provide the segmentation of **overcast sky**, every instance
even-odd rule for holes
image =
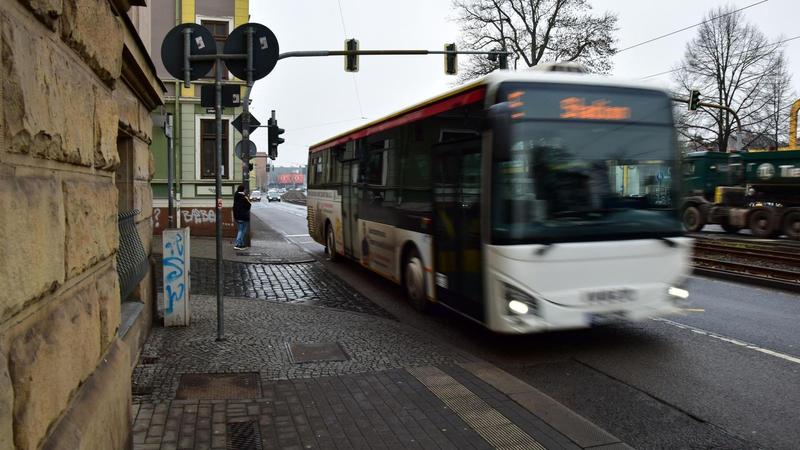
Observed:
[[[293,58],[281,60],[271,74],[254,85],[252,113],[264,124],[274,108],[280,126],[286,130],[276,165],[306,163],[308,146],[436,95],[454,86],[455,77],[444,75],[442,55],[426,56],[376,56],[360,58],[360,71],[354,74],[343,71],[343,57]],[[345,37],[359,39],[361,49],[442,49],[444,43],[457,41],[459,32],[450,0],[251,0],[251,21],[264,24],[277,35],[281,52],[307,50],[341,50]],[[753,4],[760,0],[673,0],[668,2],[647,0],[589,0],[596,11],[611,11],[618,14],[617,48],[621,49],[699,22],[710,8],[730,4],[738,8]],[[621,53],[614,57],[613,75],[628,78],[640,78],[673,69],[682,57],[687,42],[695,36],[697,27]],[[757,25],[773,41],[799,36],[800,0],[770,0],[742,12],[747,20]],[[800,93],[800,39],[785,43],[795,91]],[[263,128],[252,135],[260,151],[267,149],[267,132]],[[669,75],[651,78],[656,82],[670,83]]]

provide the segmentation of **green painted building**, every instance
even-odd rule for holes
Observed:
[[[175,209],[174,225],[181,227],[189,226],[193,235],[214,235],[216,218],[215,203],[215,120],[214,109],[200,106],[200,84],[213,83],[213,78],[199,80],[188,88],[168,74],[161,61],[161,42],[168,31],[179,23],[197,23],[209,29],[219,45],[223,45],[228,35],[233,29],[249,20],[249,0],[176,0],[153,4],[151,47],[158,74],[168,89],[163,114],[173,114],[174,127]],[[228,237],[236,234],[231,210],[234,188],[242,181],[242,164],[234,155],[234,146],[242,137],[233,127],[232,122],[241,112],[241,108],[225,108],[223,114],[223,159],[222,163],[223,233]],[[168,227],[168,182],[167,139],[161,127],[153,131],[152,151],[154,155],[155,171],[152,182],[155,233]],[[245,85],[225,70],[226,83]],[[250,173],[251,185],[255,182],[255,175]]]

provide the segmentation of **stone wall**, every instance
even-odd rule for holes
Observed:
[[[0,256],[0,431],[0,449],[77,448],[117,449],[130,447],[130,363],[140,349],[142,337],[127,341],[117,336],[121,321],[121,297],[115,259],[119,244],[117,221],[119,194],[115,173],[119,165],[118,138],[122,132],[132,137],[134,169],[131,178],[133,206],[144,212],[137,219],[139,232],[145,242],[152,240],[152,195],[148,184],[154,170],[149,148],[152,123],[149,114],[163,93],[149,88],[147,96],[128,87],[145,84],[127,83],[126,73],[149,73],[149,66],[126,71],[126,55],[147,52],[128,47],[133,30],[116,9],[121,2],[106,0],[3,0],[0,4]],[[147,275],[134,294],[145,306],[136,333],[147,336],[153,303],[152,274]]]

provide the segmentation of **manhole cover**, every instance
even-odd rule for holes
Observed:
[[[258,373],[226,373],[218,374],[199,373],[195,374],[185,374],[181,375],[179,387],[175,399],[182,400],[208,399],[215,400],[257,398],[261,395]]]
[[[231,422],[227,423],[227,450],[262,450],[262,446],[260,432],[256,421],[244,421],[242,422]]]
[[[290,355],[294,362],[298,363],[318,361],[340,361],[347,360],[348,357],[338,343],[290,343],[288,347]]]

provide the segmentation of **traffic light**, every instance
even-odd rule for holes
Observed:
[[[455,75],[457,72],[457,53],[445,53],[445,73],[448,75]],[[447,52],[456,52],[456,43],[444,44],[444,50]]]
[[[688,104],[689,110],[693,111],[698,109],[699,108],[700,98],[700,92],[697,90],[692,90],[690,93],[689,103]]]
[[[345,72],[358,72],[358,55],[345,55]],[[345,40],[345,51],[359,51],[359,44],[358,40],[354,39]]]
[[[268,120],[268,140],[269,142],[268,157],[273,160],[277,158],[278,152],[278,146],[284,142],[284,139],[279,136],[284,133],[284,129],[278,127],[277,120],[273,117]]]

